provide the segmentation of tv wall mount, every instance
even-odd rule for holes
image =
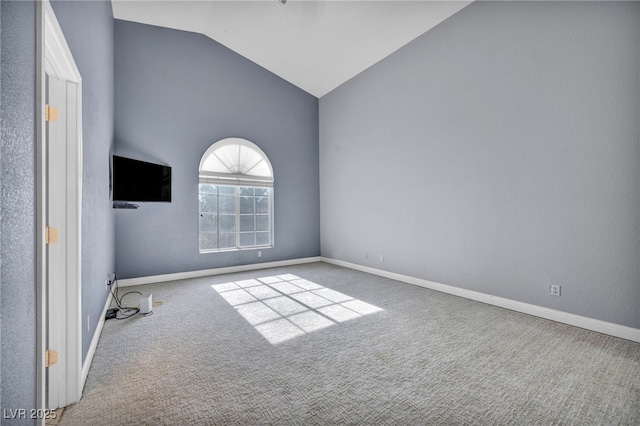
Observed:
[[[138,209],[140,205],[136,204],[130,203],[126,201],[114,201],[113,204],[113,208],[116,209]]]

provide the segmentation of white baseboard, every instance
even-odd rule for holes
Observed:
[[[543,307],[464,289],[391,272],[334,259],[322,257],[322,261],[328,263],[372,274],[453,295],[539,317],[574,326],[640,343],[640,329],[625,326]]]
[[[94,332],[93,338],[82,368],[81,384],[80,395],[82,394],[88,374],[98,343],[105,321],[106,313],[108,309],[111,304],[113,297],[110,292],[105,304],[99,321]]]
[[[319,257],[302,258],[280,261],[226,267],[204,270],[176,273],[135,278],[124,279],[118,280],[118,287],[124,287],[147,284],[152,284],[162,282],[194,278],[255,270],[271,268],[275,267],[288,266],[307,263],[319,262],[323,259]]]

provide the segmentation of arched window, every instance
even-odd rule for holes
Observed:
[[[204,153],[199,166],[199,250],[203,252],[237,249],[273,247],[273,188],[274,178],[271,163],[263,151],[250,141],[239,138],[226,138],[215,143]]]

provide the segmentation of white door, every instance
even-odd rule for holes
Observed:
[[[61,407],[79,401],[87,372],[82,363],[81,272],[82,104],[82,79],[51,6],[48,0],[37,1],[37,26],[38,60],[37,101],[39,106],[37,126],[37,213],[36,222],[38,230],[37,263],[37,343],[38,351],[37,374],[37,409]],[[57,351],[58,361],[47,367],[46,360],[51,351]],[[46,232],[47,227],[57,230],[57,243],[56,232]],[[46,121],[46,109],[51,113]],[[48,234],[51,244],[46,243]]]
[[[77,150],[75,149],[77,133],[77,84],[46,75],[46,142],[46,189],[45,194],[47,234],[46,275],[47,347],[50,351],[50,365],[46,372],[46,408],[53,409],[65,406],[76,400],[75,381],[68,378],[77,376],[79,354],[75,345],[69,345],[67,336],[69,325],[76,323],[68,315],[73,315],[75,298],[69,298],[69,286],[77,280],[76,255],[73,251],[77,249],[73,242],[77,232],[75,224],[77,220],[77,211],[68,207],[68,199],[78,197],[76,178]],[[57,362],[53,363],[54,356],[53,351],[57,352]]]

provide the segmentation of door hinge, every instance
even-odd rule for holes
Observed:
[[[45,105],[45,120],[48,122],[54,122],[58,120],[58,109],[49,105]]]
[[[58,361],[58,352],[54,350],[46,350],[45,353],[45,367],[49,367],[56,364]]]
[[[47,226],[45,229],[45,243],[48,244],[54,244],[58,242],[59,240],[59,232],[58,228],[52,227]]]

